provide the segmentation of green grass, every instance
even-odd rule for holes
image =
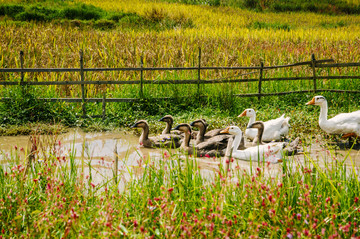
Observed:
[[[242,86],[237,84],[221,85],[206,85],[201,87],[202,97],[197,97],[197,86],[181,85],[174,86],[150,85],[144,87],[144,94],[145,98],[138,102],[130,103],[106,103],[106,119],[91,118],[92,115],[102,115],[102,103],[88,103],[86,107],[89,118],[83,119],[81,104],[75,103],[54,103],[41,101],[36,97],[60,97],[56,93],[51,91],[45,94],[41,87],[28,88],[26,92],[19,86],[6,88],[3,92],[3,96],[13,100],[0,103],[0,120],[3,130],[0,131],[2,135],[14,134],[14,125],[26,125],[30,122],[34,123],[38,122],[52,124],[59,124],[69,127],[79,126],[88,130],[112,130],[116,128],[126,128],[137,120],[142,119],[149,120],[152,132],[159,132],[163,126],[156,121],[166,114],[174,115],[176,123],[190,122],[199,118],[204,118],[210,123],[209,128],[219,128],[231,123],[243,126],[249,119],[236,117],[246,108],[254,108],[258,113],[256,119],[266,121],[278,117],[284,113],[291,118],[290,123],[292,127],[290,134],[292,138],[306,134],[325,134],[318,126],[319,107],[304,106],[315,94],[295,94],[283,96],[276,96],[264,97],[259,101],[257,97],[243,98],[231,96]],[[341,113],[358,110],[359,95],[353,94],[347,94],[322,92],[317,94],[323,94],[329,101],[329,118]],[[138,85],[130,87],[123,87],[119,93],[111,93],[112,98],[123,97],[138,98]],[[263,82],[267,88],[263,92],[281,91],[293,90],[285,88],[283,83],[278,83]],[[350,84],[342,83],[344,89],[354,89],[355,80]],[[20,134],[32,132],[31,127],[27,130],[19,130]],[[154,97],[174,97],[173,99],[159,100]],[[319,82],[319,89],[323,83]],[[96,96],[102,98],[100,94]]]
[[[21,149],[15,149],[7,158],[8,163],[0,166],[0,208],[0,230],[3,237],[119,237],[143,238],[152,236],[165,238],[172,237],[242,237],[246,238],[255,236],[275,238],[292,237],[308,237],[321,238],[333,236],[342,238],[359,235],[359,200],[360,186],[356,168],[345,168],[340,160],[331,159],[325,164],[326,170],[309,157],[303,163],[289,157],[271,178],[266,173],[275,165],[253,163],[253,170],[234,169],[227,178],[221,166],[210,178],[203,178],[193,158],[180,159],[177,155],[164,152],[162,159],[145,158],[137,165],[143,172],[139,174],[130,173],[130,180],[123,181],[121,173],[117,180],[126,187],[119,192],[118,185],[114,183],[113,176],[109,175],[99,185],[93,182],[91,170],[89,176],[82,173],[83,167],[75,164],[86,165],[87,159],[82,163],[76,161],[72,153],[68,156],[62,157],[60,149],[50,150],[43,146],[31,158],[31,166],[27,156],[31,152],[25,152]]]

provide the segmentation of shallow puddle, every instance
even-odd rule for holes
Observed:
[[[39,136],[37,144],[41,152],[51,152],[60,158],[72,156],[76,159],[79,172],[83,172],[85,177],[90,174],[89,165],[91,165],[91,170],[92,182],[96,184],[102,183],[106,180],[113,178],[116,167],[115,164],[115,157],[119,160],[117,165],[120,188],[132,177],[137,177],[142,175],[147,164],[154,160],[167,160],[169,154],[179,153],[173,149],[170,153],[166,150],[162,149],[151,149],[140,147],[138,143],[139,137],[130,132],[120,132],[116,133],[110,132],[93,133],[95,132],[86,133],[78,129],[74,129],[67,133],[56,136],[47,135]],[[14,158],[14,155],[19,155],[20,161],[24,163],[25,155],[29,154],[31,147],[30,136],[2,136],[0,139],[0,163],[4,165],[8,164],[9,160]],[[215,171],[218,167],[219,163],[212,159],[196,160],[201,170],[201,174],[207,178],[213,177]]]
[[[167,150],[140,148],[138,144],[138,137],[131,132],[116,132],[86,133],[76,128],[65,134],[54,136],[41,136],[37,146],[45,152],[49,152],[51,147],[55,155],[60,157],[73,155],[76,160],[80,172],[83,172],[85,176],[90,174],[88,165],[91,165],[91,174],[93,179],[93,183],[98,184],[102,183],[106,180],[113,178],[115,170],[115,156],[119,157],[117,166],[120,188],[132,177],[137,177],[142,175],[147,163],[154,160],[167,160]],[[325,162],[330,163],[334,161],[341,161],[345,159],[345,164],[349,167],[360,165],[360,150],[329,150],[320,143],[314,140],[310,146],[304,148],[304,153],[289,157],[290,161],[305,165],[307,161],[312,160],[324,167]],[[19,158],[24,161],[26,156],[30,151],[31,145],[29,141],[30,136],[4,136],[0,138],[0,163],[4,165],[8,163],[9,158],[14,158],[15,154],[19,155]],[[210,158],[200,158],[196,160],[202,175],[208,179],[212,179],[219,168],[219,160]],[[248,170],[251,168],[256,169],[258,162],[252,163],[245,161],[235,160],[232,164],[232,169]],[[270,165],[270,169],[267,173],[274,177],[281,169],[281,163]],[[169,153],[178,153],[178,150],[173,150]]]

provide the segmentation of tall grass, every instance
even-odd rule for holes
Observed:
[[[110,174],[99,184],[93,182],[91,172],[84,175],[82,165],[72,154],[65,156],[61,154],[61,144],[54,138],[55,147],[45,148],[39,141],[33,140],[38,149],[30,152],[16,148],[7,158],[8,163],[0,167],[0,208],[0,231],[3,237],[113,237],[117,236],[138,237],[273,237],[314,237],[318,238],[358,236],[359,224],[358,214],[360,209],[358,169],[354,167],[347,168],[340,159],[332,158],[323,168],[313,159],[299,161],[294,158],[287,158],[282,166],[253,163],[253,170],[234,166],[228,178],[220,165],[210,177],[203,176],[195,160],[188,157],[182,158],[165,150],[161,159],[147,158],[139,161],[140,174],[130,173],[130,180],[125,181],[120,173],[118,183],[125,185],[124,190],[120,190]],[[268,176],[272,169],[272,177]]]
[[[360,54],[358,31],[360,20],[360,16],[330,16],[311,13],[268,13],[221,7],[198,6],[137,0],[131,1],[81,1],[81,3],[92,5],[106,13],[114,13],[112,21],[118,21],[116,14],[132,17],[137,16],[144,19],[168,19],[183,22],[191,22],[194,27],[139,28],[135,26],[119,27],[104,31],[95,28],[62,24],[56,21],[50,22],[20,22],[4,17],[0,23],[0,30],[3,34],[0,40],[0,68],[15,68],[20,66],[19,55],[20,50],[24,51],[24,67],[70,68],[79,66],[79,50],[84,49],[84,67],[140,67],[140,58],[144,57],[144,67],[198,66],[198,47],[202,49],[201,66],[258,66],[262,60],[265,66],[285,64],[310,60],[311,53],[315,53],[317,59],[331,58],[338,62],[358,62]],[[154,84],[144,85],[145,100],[138,104],[108,104],[109,122],[114,121],[116,125],[125,125],[140,117],[153,117],[168,113],[176,114],[180,119],[189,118],[182,115],[186,112],[199,112],[212,119],[212,111],[219,112],[214,118],[230,117],[228,121],[240,122],[234,117],[244,108],[252,107],[270,112],[260,119],[269,117],[279,110],[295,111],[306,110],[301,106],[311,95],[294,95],[283,97],[271,97],[259,102],[253,98],[241,99],[234,98],[230,94],[253,93],[258,92],[257,83],[219,84],[201,86],[199,93],[205,97],[198,99],[197,85],[157,85],[156,80],[183,79],[197,79],[197,71],[193,72],[144,72],[144,80],[154,80]],[[105,92],[107,98],[116,97],[139,97],[139,86],[126,85],[106,86],[86,86],[86,97],[102,97]],[[38,97],[81,97],[79,86],[36,87]],[[282,91],[312,89],[312,81],[276,82],[263,82],[263,92],[278,92]],[[139,73],[129,72],[98,72],[85,74],[85,80],[139,80]],[[52,74],[42,73],[29,73],[25,75],[25,81],[57,81],[80,80],[79,74],[67,73]],[[334,107],[334,113],[356,109],[358,97],[326,94]],[[291,69],[264,71],[264,77],[300,76],[312,76],[311,67],[300,67]],[[318,88],[357,89],[357,80],[326,80],[318,81]],[[237,78],[246,71],[201,71],[201,80]],[[317,75],[358,75],[358,68],[335,68],[330,70],[318,70]],[[83,124],[72,117],[82,113],[80,105],[69,105],[69,115],[64,112],[57,120],[68,120],[74,125]],[[0,80],[19,80],[20,74],[1,73]],[[88,113],[101,114],[101,104],[88,104]],[[309,116],[299,112],[295,120],[300,124]],[[1,87],[3,96],[11,96],[12,87]],[[154,97],[177,97],[172,101],[155,101]],[[306,108],[312,117],[317,110]],[[258,78],[257,73],[243,78]],[[193,108],[208,106],[202,111]]]

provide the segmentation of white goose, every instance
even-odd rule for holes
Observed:
[[[240,128],[236,126],[230,126],[220,132],[222,133],[229,133],[235,135],[235,140],[234,138],[232,149],[232,157],[238,159],[249,161],[265,161],[273,163],[281,162],[283,157],[283,150],[286,145],[287,144],[282,142],[278,143],[271,143],[263,145],[260,145],[248,148],[244,150],[239,150],[237,149],[241,141],[242,137],[242,132]]]
[[[346,134],[342,137],[360,136],[360,110],[354,112],[348,113],[341,113],[330,119],[327,119],[328,111],[328,107],[327,100],[322,96],[316,96],[310,101],[305,105],[319,105],[320,107],[319,125],[322,130],[329,134]]]
[[[264,129],[262,141],[269,142],[273,140],[279,141],[282,137],[288,135],[290,126],[289,123],[290,117],[285,118],[285,114],[284,114],[278,118],[264,122]],[[237,117],[241,117],[245,116],[250,117],[249,121],[248,126],[254,123],[256,119],[256,114],[254,109],[246,109]],[[257,129],[251,128],[247,128],[245,132],[246,137],[251,140],[255,139],[257,135]]]

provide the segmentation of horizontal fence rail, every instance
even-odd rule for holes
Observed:
[[[68,85],[81,85],[81,98],[38,98],[41,100],[52,102],[82,103],[83,117],[86,117],[86,103],[103,103],[103,115],[100,117],[105,117],[106,105],[107,102],[139,102],[144,98],[143,91],[143,85],[190,84],[198,84],[198,97],[204,97],[200,93],[200,85],[207,84],[230,83],[237,83],[258,82],[258,93],[240,94],[235,94],[232,96],[241,97],[256,97],[260,100],[261,97],[302,93],[311,93],[328,91],[328,92],[351,93],[360,93],[358,90],[324,89],[317,89],[317,80],[348,79],[360,79],[360,76],[350,76],[346,75],[332,76],[318,76],[315,69],[325,68],[359,67],[360,63],[336,63],[331,59],[326,59],[316,60],[314,55],[311,56],[311,61],[307,61],[284,65],[268,66],[264,66],[262,62],[259,66],[241,66],[237,67],[209,66],[203,66],[200,64],[201,60],[201,50],[199,47],[199,59],[198,66],[192,67],[144,67],[142,57],[140,61],[140,67],[130,67],[126,68],[122,67],[112,68],[85,68],[83,62],[83,51],[80,52],[79,68],[24,68],[24,55],[22,51],[20,53],[20,64],[21,68],[4,68],[0,69],[0,73],[21,73],[21,78],[17,81],[0,81],[0,85],[5,86],[11,86],[18,85],[22,86],[29,85],[35,86]],[[86,85],[139,85],[139,98],[106,98],[105,95],[101,98],[86,98]],[[296,81],[299,80],[313,81],[313,89],[294,91],[266,93],[262,93],[262,82],[271,81]],[[197,79],[169,80],[144,80],[143,73],[146,71],[197,71]],[[108,80],[86,81],[84,73],[89,72],[129,72],[127,71],[140,72],[140,80]],[[76,81],[24,81],[24,73],[80,73],[80,80]],[[274,77],[270,78],[264,77],[265,71],[276,69],[297,67],[300,66],[308,66],[312,68],[313,76],[283,77]],[[209,70],[224,70],[228,71],[245,70],[251,70],[253,71],[234,76],[217,79],[201,79],[200,72]],[[248,78],[245,79],[241,77],[259,73],[258,77]],[[155,99],[164,100],[173,99],[172,97],[160,97]],[[1,97],[0,101],[11,101],[11,98]],[[101,116],[91,116],[95,118]]]
[[[194,70],[198,70],[199,67],[142,67],[144,68],[138,67],[134,67],[132,68],[84,68],[83,71],[86,72],[95,72],[118,71],[175,71]],[[79,68],[22,68],[24,69],[18,68],[1,68],[0,72],[6,72],[21,73],[19,72],[28,73],[40,73],[61,72],[79,72],[82,70]],[[254,67],[217,67],[200,67],[201,71],[202,70],[260,70],[261,68],[260,66]],[[296,66],[311,65],[311,60],[306,62],[302,62],[293,64],[286,65],[270,66],[264,66],[263,69],[272,69],[292,67]],[[337,64],[317,64],[319,63],[330,62],[334,61],[331,59],[327,59],[323,60],[316,60],[316,67],[339,67],[337,66],[330,66],[333,65],[339,65]],[[344,63],[340,65],[349,66],[356,66],[352,64],[357,64],[358,63]]]
[[[132,81],[112,81],[85,81],[84,82],[78,81],[50,81],[32,82],[10,81],[0,81],[0,85],[40,85],[38,86],[45,85],[121,85],[132,84],[136,85],[142,82],[138,80],[139,81],[130,80]],[[202,79],[201,84],[231,83],[248,82],[256,82],[260,80],[257,78],[252,78],[248,79],[225,79],[203,80]],[[141,83],[146,84],[198,84],[198,80],[145,80]],[[274,78],[262,78],[262,81],[283,81],[306,80],[313,80],[313,77],[286,77],[284,78],[278,77]],[[317,79],[360,79],[360,76],[317,76]]]

